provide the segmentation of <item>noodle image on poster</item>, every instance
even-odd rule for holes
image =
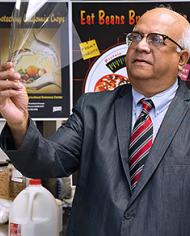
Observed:
[[[60,44],[59,40],[61,36],[57,33],[55,38],[56,29],[44,29],[42,33],[38,33],[38,29],[32,29],[31,36],[24,47],[17,52],[17,46],[15,46],[14,54],[17,54],[14,62],[15,66],[15,70],[21,75],[21,81],[25,86],[29,94],[42,94],[40,93],[50,94],[54,93],[58,94],[62,93],[61,62],[61,58],[60,51],[61,53]],[[8,41],[9,30],[4,29],[0,29],[0,34],[3,35],[4,42]],[[4,61],[7,55],[7,51],[2,50],[2,55]],[[3,48],[7,48],[8,46],[4,45]],[[53,42],[52,39],[53,35],[54,37]],[[17,34],[22,35],[23,34]]]
[[[26,88],[29,98],[28,110],[32,119],[42,120],[67,119],[70,114],[70,75],[69,52],[68,13],[68,6],[67,2],[57,2],[55,1],[46,3],[32,18],[26,21],[24,15],[17,12],[18,14],[14,19],[12,15],[16,5],[12,2],[0,2],[0,27],[1,61],[2,63],[8,60],[13,61],[15,70],[21,75],[21,81]],[[22,1],[22,9],[26,8],[27,1]]]

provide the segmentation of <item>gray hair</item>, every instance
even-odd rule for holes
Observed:
[[[190,55],[190,25],[187,27],[186,27],[183,33],[182,37],[179,41],[179,43],[182,47],[183,48],[189,52]]]

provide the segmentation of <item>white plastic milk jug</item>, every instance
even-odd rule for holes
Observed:
[[[48,190],[41,185],[41,180],[37,179],[31,179],[28,186],[24,190],[20,192],[14,200],[10,211],[9,220],[9,236],[59,236],[59,231],[58,227],[59,223],[58,221],[59,213],[58,206],[54,197]]]

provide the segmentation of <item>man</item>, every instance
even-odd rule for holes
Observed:
[[[79,100],[66,124],[59,129],[49,140],[43,138],[34,125],[28,117],[27,106],[28,99],[24,87],[19,81],[19,75],[15,73],[10,63],[2,65],[0,75],[0,110],[7,122],[1,136],[1,145],[14,164],[24,175],[35,178],[67,176],[79,169],[77,185],[68,232],[68,236],[166,236],[190,236],[190,230],[190,125],[190,94],[188,89],[176,76],[186,63],[189,57],[190,48],[189,43],[189,23],[180,15],[168,9],[156,8],[145,13],[141,18],[131,34],[127,35],[127,39],[129,46],[126,58],[128,74],[131,84],[119,87],[111,92],[85,94]],[[139,136],[144,138],[144,144],[139,143]],[[136,134],[137,127],[144,127]],[[139,145],[137,150],[133,147]],[[140,155],[136,155],[140,149]]]

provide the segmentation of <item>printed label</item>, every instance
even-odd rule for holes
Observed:
[[[21,225],[19,224],[14,223],[10,223],[10,229],[9,236],[21,236]]]
[[[81,53],[83,58],[83,60],[89,59],[100,55],[100,52],[98,48],[97,44],[95,40],[91,40],[86,42],[80,43],[79,47],[80,46]]]

